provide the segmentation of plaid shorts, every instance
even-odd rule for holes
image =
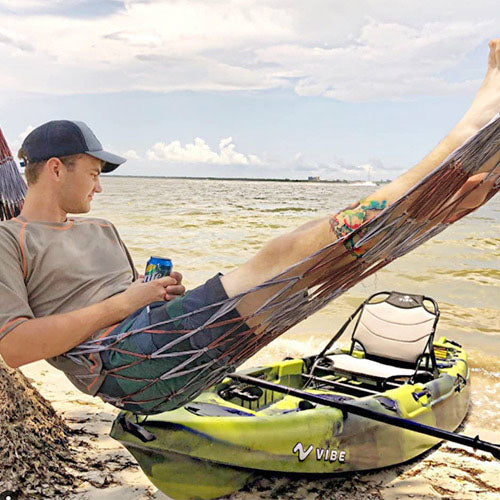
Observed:
[[[134,333],[114,344],[112,348],[100,352],[103,365],[103,373],[121,367],[125,367],[106,376],[97,395],[120,408],[143,414],[151,414],[171,410],[179,407],[196,397],[207,386],[207,377],[199,376],[199,372],[195,371],[164,380],[151,382],[194,356],[193,350],[200,351],[199,356],[180,370],[184,371],[210,362],[210,370],[223,367],[229,358],[223,355],[233,341],[229,340],[222,342],[220,346],[202,351],[240,322],[238,312],[234,309],[217,319],[216,323],[227,322],[224,325],[203,329],[170,347],[164,353],[180,355],[150,359],[144,358],[137,364],[139,358],[122,351],[148,355],[203,325],[220,307],[216,305],[201,311],[199,309],[229,299],[220,281],[220,273],[202,285],[168,302],[154,302],[130,315],[111,331],[109,335],[135,330],[145,329],[145,331]],[[243,322],[231,336],[247,331],[248,327]],[[191,312],[195,313],[184,318],[174,319]],[[114,401],[126,396],[125,401]],[[166,324],[156,325],[172,319]],[[190,350],[191,354],[182,354]]]

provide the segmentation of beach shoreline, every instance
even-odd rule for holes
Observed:
[[[150,255],[164,255],[173,259],[175,268],[182,271],[188,289],[203,282],[217,272],[231,269],[256,253],[263,244],[278,233],[291,230],[312,219],[346,206],[354,198],[360,199],[368,193],[367,187],[345,188],[336,184],[300,183],[281,184],[279,191],[274,183],[161,180],[107,178],[103,180],[104,191],[96,201],[90,216],[113,220],[141,271]],[[468,352],[472,376],[472,411],[463,433],[500,443],[499,411],[500,407],[500,372],[498,288],[498,211],[500,207],[497,198],[405,257],[394,262],[275,340],[251,359],[245,367],[275,362],[287,356],[300,357],[317,353],[363,299],[377,291],[395,289],[415,294],[430,295],[439,303],[441,315],[437,333],[460,342]],[[411,463],[381,471],[361,473],[351,477],[299,478],[282,475],[267,475],[232,495],[231,500],[263,498],[308,498],[383,499],[414,498],[493,499],[499,497],[500,466],[485,454],[475,455],[464,448],[446,444]],[[134,500],[167,498],[151,484],[128,451],[108,435],[118,410],[96,398],[78,392],[62,373],[44,361],[23,366],[21,370],[72,429],[71,447],[85,467],[73,473],[80,480],[69,500]],[[169,191],[177,193],[174,198],[162,196]],[[178,203],[178,199],[190,201],[188,205]]]
[[[408,463],[377,471],[358,473],[341,477],[309,477],[272,474],[258,477],[243,489],[227,497],[232,500],[248,500],[257,498],[310,499],[330,498],[341,499],[376,499],[393,500],[411,498],[421,499],[444,498],[463,500],[472,499],[495,500],[500,493],[500,463],[486,453],[475,453],[464,447],[450,443],[443,444]],[[97,398],[80,393],[66,378],[64,374],[42,360],[25,366],[20,369],[39,392],[52,403],[55,410],[75,433],[70,439],[76,453],[85,456],[89,471],[77,473],[80,483],[69,496],[69,500],[141,500],[149,499],[164,500],[169,498],[154,487],[140,469],[132,455],[109,435],[112,423],[119,410]],[[474,408],[461,431],[472,436],[478,434],[485,440],[500,442],[500,432],[473,426]],[[473,385],[473,393],[480,388]]]

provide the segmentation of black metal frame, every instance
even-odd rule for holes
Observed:
[[[356,344],[360,345],[365,353],[365,356],[369,356],[361,342],[353,339],[361,317],[361,313],[365,305],[372,303],[374,298],[384,295],[388,295],[385,299],[376,303],[385,302],[391,296],[395,294],[400,295],[411,295],[400,292],[392,291],[381,291],[373,294],[362,302],[322,350],[319,354],[315,356],[309,374],[313,375],[319,361],[326,356],[328,352],[358,315],[351,337],[351,345],[349,353],[351,356]],[[427,296],[422,296],[422,306],[431,314],[435,316],[432,331],[422,353],[417,359],[413,375],[409,377],[408,382],[412,383],[421,369],[421,365],[425,358],[425,370],[432,373],[433,377],[437,377],[439,373],[435,356],[433,345],[434,337],[440,314],[439,307],[435,300]],[[432,311],[425,307],[424,301],[428,301],[433,304],[434,310]],[[376,357],[384,362],[396,360],[390,358]]]

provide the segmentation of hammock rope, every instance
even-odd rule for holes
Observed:
[[[19,215],[22,207],[26,192],[26,185],[20,174],[9,147],[1,129],[0,130],[0,221],[8,220]]]
[[[175,401],[174,407],[180,406],[231,372],[274,339],[333,300],[359,282],[424,243],[473,210],[464,210],[452,216],[454,210],[470,192],[455,196],[467,180],[489,161],[491,165],[483,182],[499,172],[500,161],[493,161],[500,148],[500,116],[494,119],[449,156],[442,164],[395,202],[356,229],[282,272],[272,279],[237,296],[177,317],[128,332],[109,335],[104,339],[87,340],[64,355],[76,363],[82,363],[78,356],[93,354],[109,349],[136,358],[133,362],[109,370],[106,374],[122,380],[147,382],[143,387],[121,398],[106,397],[107,401],[117,406],[153,404],[148,413],[160,412],[166,401]],[[155,335],[175,333],[178,337],[150,354],[146,355],[122,349],[120,345],[125,338],[142,332],[149,332]],[[282,287],[249,316],[220,320],[225,314],[236,309],[239,301],[251,293],[277,285]],[[166,359],[179,358],[179,362],[159,376],[148,378],[126,376],[119,372],[153,359]],[[201,330],[209,330],[221,326],[229,327],[225,333],[202,349],[175,349]],[[158,383],[188,376],[187,382],[166,396],[152,398],[136,399],[140,394]],[[166,330],[170,324],[202,311],[213,311],[208,320],[199,328],[192,330]],[[485,202],[500,190],[500,182],[498,178],[486,197]],[[258,325],[240,331],[250,318]],[[354,253],[356,259],[344,259]]]

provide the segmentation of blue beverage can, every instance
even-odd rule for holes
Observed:
[[[148,261],[146,267],[144,278],[144,282],[148,282],[156,279],[170,275],[172,268],[172,263],[171,259],[152,256]]]

